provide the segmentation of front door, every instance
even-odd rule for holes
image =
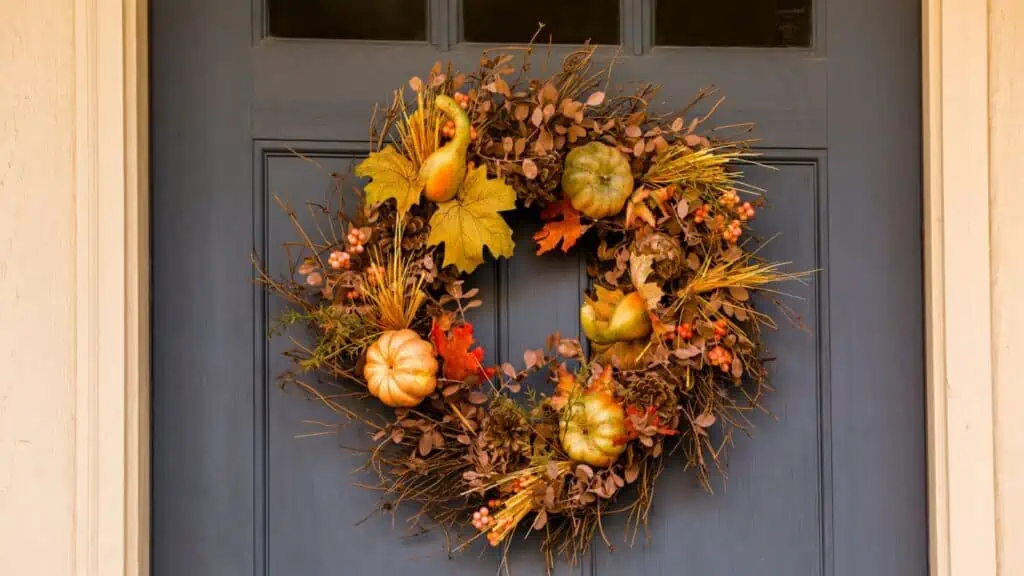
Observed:
[[[256,251],[278,272],[291,229],[269,199],[276,194],[297,203],[322,198],[330,181],[288,150],[300,150],[331,171],[345,172],[366,153],[371,108],[413,75],[424,76],[435,60],[452,60],[459,69],[473,69],[482,45],[526,43],[540,20],[556,42],[621,46],[614,82],[659,82],[667,106],[684,104],[700,88],[714,83],[727,98],[717,114],[719,124],[754,121],[763,163],[749,178],[769,192],[770,205],[757,222],[759,234],[780,236],[768,246],[768,258],[792,260],[794,268],[821,270],[792,303],[810,331],[784,329],[769,335],[775,391],[751,438],[738,438],[730,457],[728,482],[715,481],[716,495],[701,492],[690,472],[672,466],[660,481],[649,533],[628,546],[620,525],[605,526],[614,553],[598,541],[581,568],[584,574],[913,576],[927,573],[924,395],[922,328],[919,7],[917,0],[508,0],[152,0],[153,242],[153,567],[155,576],[423,574],[494,574],[498,557],[476,549],[449,560],[440,535],[409,536],[392,517],[373,513],[376,495],[355,485],[360,456],[338,447],[366,442],[358,429],[298,440],[335,415],[273,385],[284,366],[280,344],[266,340],[267,322],[280,307],[254,287],[249,255]],[[494,362],[520,362],[523,349],[538,347],[550,331],[577,334],[583,260],[532,255],[533,217],[514,222],[517,246],[514,259],[488,263],[470,278],[488,305],[476,318],[478,337]],[[529,541],[514,554],[514,574],[540,574],[544,562]],[[558,574],[579,571],[560,564]]]

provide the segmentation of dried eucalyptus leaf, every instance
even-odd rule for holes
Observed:
[[[636,481],[639,475],[639,467],[637,463],[633,462],[626,468],[624,472],[626,484],[631,484]]]
[[[428,455],[434,449],[432,435],[423,434],[420,438],[418,445],[418,451],[420,455],[424,457]]]
[[[729,288],[729,292],[731,296],[735,299],[740,302],[744,302],[749,300],[749,294],[747,290],[743,287],[738,286],[734,286]]]
[[[673,350],[673,355],[678,358],[684,360],[699,356],[702,354],[701,350],[696,346],[691,344]]]
[[[713,414],[705,412],[697,416],[694,420],[694,424],[703,428],[707,428],[711,426],[716,422],[716,418]]]
[[[538,106],[534,108],[531,118],[531,122],[535,127],[539,127],[543,124],[544,120],[544,114],[542,108]]]
[[[546,525],[547,521],[547,514],[546,510],[542,510],[538,512],[532,526],[532,530],[540,530]]]
[[[522,165],[522,169],[524,174],[528,179],[532,180],[536,178],[538,173],[538,169],[535,163],[532,159],[527,158],[523,160]]]
[[[546,472],[549,478],[553,480],[557,479],[559,475],[558,465],[554,462],[549,462],[546,467]]]

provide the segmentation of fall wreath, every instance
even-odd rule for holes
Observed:
[[[331,223],[309,232],[288,204],[278,201],[297,227],[302,253],[291,252],[290,274],[279,278],[260,272],[260,281],[290,304],[282,323],[309,325],[315,338],[287,352],[296,369],[280,377],[344,416],[366,422],[373,440],[367,458],[387,502],[413,502],[423,510],[412,519],[445,529],[455,550],[481,537],[506,552],[512,533],[538,533],[549,567],[558,554],[577,562],[608,513],[625,513],[635,528],[647,520],[656,480],[669,458],[682,458],[705,487],[737,430],[745,430],[768,388],[760,329],[775,326],[769,316],[755,308],[751,295],[778,281],[800,277],[759,258],[747,226],[762,202],[759,190],[745,184],[737,167],[754,161],[745,127],[708,132],[703,126],[716,106],[703,91],[684,111],[659,115],[649,108],[656,86],[609,92],[610,65],[598,65],[592,45],[569,54],[550,78],[529,78],[532,45],[519,51],[485,51],[475,72],[466,75],[436,63],[425,80],[416,77],[371,119],[371,151],[354,172],[365,181],[356,211],[315,204],[313,212]],[[538,253],[571,251],[585,233],[593,249],[587,269],[592,283],[579,314],[584,343],[554,333],[541,348],[525,351],[522,365],[487,366],[465,313],[482,303],[464,280],[486,257],[512,257],[513,233],[501,213],[538,204],[544,225],[534,237]],[[393,407],[377,418],[347,406],[353,394],[324,390],[325,383]],[[524,386],[525,379],[542,372],[554,385],[549,395]],[[706,99],[711,110],[700,116],[694,111]],[[314,384],[304,380],[310,372],[321,375]]]

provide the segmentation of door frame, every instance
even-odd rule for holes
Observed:
[[[149,573],[150,404],[149,233],[148,0],[75,0],[75,107],[76,321],[75,508],[76,574],[119,574],[144,576]],[[1005,5],[1009,12],[989,11],[988,3],[969,0],[922,0],[923,222],[927,389],[930,574],[938,576],[997,573],[996,451],[997,423],[994,413],[994,379],[991,208],[999,190],[1009,197],[1012,163],[991,166],[991,147],[1016,147],[1018,156],[1024,152],[1024,142],[1010,133],[991,140],[990,128],[1000,119],[989,111],[1010,117],[1020,105],[995,106],[988,76],[1011,75],[1011,49],[999,53],[1006,61],[990,60],[990,35],[1024,25],[1024,11],[1010,11],[1013,0],[990,0]]]

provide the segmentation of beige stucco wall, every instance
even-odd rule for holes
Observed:
[[[995,421],[997,545],[1000,575],[1013,576],[1024,574],[1024,0],[990,0],[989,66],[990,124],[990,195],[993,357]]]
[[[102,397],[76,389],[76,372],[95,364],[86,357],[92,348],[75,339],[89,339],[82,315],[76,320],[76,307],[89,271],[76,270],[76,221],[76,186],[88,185],[74,169],[73,152],[83,124],[74,111],[82,109],[81,82],[76,83],[75,14],[96,14],[115,30],[122,21],[119,13],[103,17],[118,0],[0,0],[0,574],[59,576],[85,574],[121,574],[121,570],[92,569],[101,550],[118,550],[117,539],[131,539],[132,530],[147,530],[147,522],[133,520],[129,511],[119,533],[116,519],[111,524],[81,517],[89,502],[109,502],[93,492],[92,479],[123,472],[117,459],[98,462],[95,454],[120,454],[133,448],[96,449],[106,440],[75,435],[88,414],[76,413],[76,399]],[[1024,3],[1020,0],[988,0],[989,190],[982,185],[976,193],[989,195],[990,252],[977,257],[990,259],[993,393],[996,524],[969,529],[996,534],[1001,576],[1024,575],[1024,416],[1024,371],[1017,365],[1024,353],[1024,227],[1024,117]],[[945,17],[955,22],[957,10],[974,0],[944,1]],[[953,576],[979,576],[978,570],[966,570]],[[946,283],[957,282],[956,270],[949,270]],[[960,403],[953,391],[946,402]],[[946,236],[947,245],[955,244],[958,238]],[[953,303],[969,308],[974,302]],[[97,525],[106,536],[96,537]],[[130,341],[126,355],[134,355]]]
[[[0,0],[0,575],[55,576],[73,574],[74,554],[75,435],[75,246],[73,180],[74,95],[73,2],[69,0]]]

